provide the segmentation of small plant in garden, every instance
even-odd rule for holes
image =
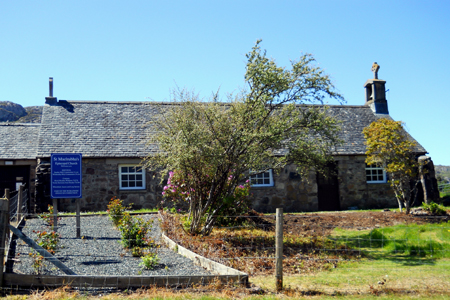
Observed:
[[[444,206],[438,204],[433,202],[428,203],[430,204],[424,203],[422,203],[422,207],[427,211],[433,214],[434,215],[444,215],[448,212],[447,211]]]
[[[116,198],[118,197],[113,197],[107,206],[107,212],[110,218],[116,227],[118,227],[125,212],[125,211],[131,209],[131,203],[130,206],[124,206],[123,204],[123,200]]]
[[[57,246],[59,242],[60,238],[60,234],[54,231],[32,231],[37,234],[37,237],[35,241],[37,242],[39,246],[40,246],[52,254],[55,254]]]
[[[152,269],[158,264],[159,260],[159,258],[157,254],[153,252],[151,252],[142,257],[142,262],[138,265],[141,266],[145,269]]]
[[[152,220],[146,221],[139,217],[132,217],[128,212],[123,212],[122,219],[119,224],[118,227],[121,233],[121,241],[122,245],[126,248],[131,249],[135,247],[140,247],[151,246],[151,241],[147,240],[146,236],[150,229],[153,222]]]
[[[132,256],[135,257],[142,257],[144,255],[143,248],[139,247],[133,247],[132,252]]]
[[[38,218],[44,220],[47,224],[53,228],[54,224],[54,208],[52,205],[48,205],[48,212],[45,212],[39,215],[38,214]],[[59,221],[61,218],[58,217],[57,220]]]
[[[44,265],[44,259],[41,255],[34,251],[32,252],[30,252],[29,255],[33,260],[33,262],[32,266],[36,273],[36,274],[40,274],[41,270]]]
[[[37,244],[52,254],[55,254],[60,238],[60,234],[56,232],[52,231],[32,231],[37,234],[37,238],[35,240]],[[44,259],[41,255],[34,251],[29,253],[29,256],[33,258],[33,262],[32,266],[38,275],[40,273],[41,269],[44,265]]]

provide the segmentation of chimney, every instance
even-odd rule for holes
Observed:
[[[365,105],[369,106],[373,111],[374,113],[381,114],[389,114],[388,109],[385,86],[386,81],[378,79],[378,71],[380,67],[375,61],[372,66],[372,72],[374,72],[374,79],[368,79],[364,85],[365,91]]]
[[[53,97],[53,77],[49,77],[49,97],[45,97],[45,103],[52,105],[57,103],[57,98],[55,97]]]

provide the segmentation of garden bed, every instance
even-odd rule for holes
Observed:
[[[81,220],[81,238],[76,238],[76,219],[71,217],[62,218],[58,224],[58,233],[62,234],[55,256],[78,275],[107,276],[195,276],[213,275],[210,272],[196,265],[190,260],[165,247],[155,249],[159,259],[158,265],[152,270],[144,269],[140,266],[141,258],[132,256],[131,251],[124,249],[120,242],[120,232],[114,228],[108,216],[83,216]],[[64,273],[46,261],[40,269],[33,267],[34,259],[29,255],[33,250],[23,242],[18,239],[15,251],[15,256],[12,271],[17,274],[64,275]],[[36,231],[50,230],[41,219],[28,219],[22,231],[33,240],[37,237]],[[158,242],[161,234],[156,215],[143,215],[145,219],[155,220],[148,236]]]

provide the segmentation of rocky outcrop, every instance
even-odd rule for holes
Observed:
[[[8,121],[12,122],[16,121],[20,118],[27,115],[27,113],[25,109],[20,105],[9,101],[0,101],[0,122],[4,122]]]
[[[19,104],[14,103],[9,101],[0,101],[0,122],[6,122],[29,123],[40,123],[42,114],[43,106],[35,106],[23,107]]]
[[[24,116],[17,120],[18,123],[40,123],[41,121],[43,106],[28,106],[30,107],[25,107],[27,114],[28,115]]]

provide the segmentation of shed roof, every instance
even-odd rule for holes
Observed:
[[[36,159],[37,151],[37,140],[40,124],[35,123],[31,124],[11,123],[0,123],[0,159]]]

